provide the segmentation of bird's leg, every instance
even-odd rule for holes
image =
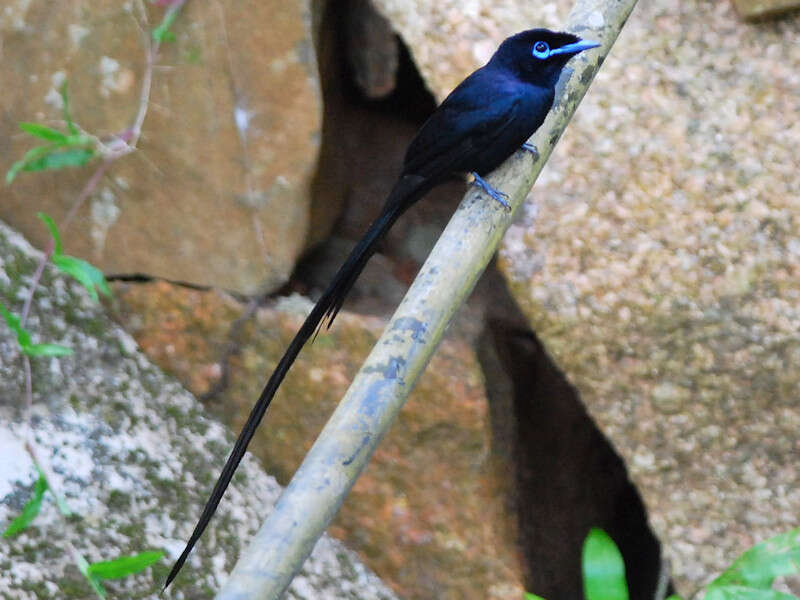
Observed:
[[[537,147],[533,144],[526,142],[522,144],[521,149],[532,154],[534,159],[534,160],[538,160],[539,156],[539,152]]]
[[[483,189],[486,193],[503,206],[506,210],[510,210],[511,206],[507,201],[508,195],[491,187],[477,172],[472,172],[471,174],[474,178],[473,184],[478,186]]]

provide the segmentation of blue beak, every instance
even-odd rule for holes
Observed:
[[[550,56],[557,55],[574,55],[583,51],[594,48],[599,47],[601,44],[597,42],[589,40],[581,40],[578,42],[550,50]]]

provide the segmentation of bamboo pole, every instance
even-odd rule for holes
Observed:
[[[469,190],[377,343],[305,459],[219,593],[216,600],[276,600],[285,591],[338,510],[375,449],[397,415],[439,343],[453,315],[463,303],[496,250],[514,216],[475,188]],[[577,0],[568,18],[566,29],[584,38],[599,41],[602,45],[598,50],[578,55],[563,73],[552,112],[530,141],[539,149],[539,158],[519,151],[490,176],[492,186],[507,193],[514,212],[521,205],[634,6],[637,0]]]

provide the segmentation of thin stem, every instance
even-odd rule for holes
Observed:
[[[113,157],[105,160],[95,171],[75,201],[65,217],[61,228],[63,233],[67,230],[72,220],[75,216],[78,210],[83,203],[95,189],[111,165],[118,157]]]
[[[32,398],[32,377],[30,359],[27,355],[23,354],[23,359],[25,375],[25,420],[28,425],[28,443],[32,443],[31,423],[33,399]]]
[[[43,273],[44,267],[51,257],[54,250],[54,242],[52,238],[48,241],[44,254],[39,263],[33,277],[30,290],[25,300],[20,321],[21,326],[24,327],[31,308],[33,298],[39,282]]]

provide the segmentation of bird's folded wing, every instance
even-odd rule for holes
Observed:
[[[473,99],[470,94],[463,97],[451,95],[425,124],[409,147],[404,164],[403,173],[436,178],[445,176],[455,171],[468,170],[463,166],[471,162],[470,158],[480,153],[482,149],[489,147],[508,134],[508,130],[513,127],[521,105],[520,97],[502,93],[498,90],[487,99],[486,92]]]

